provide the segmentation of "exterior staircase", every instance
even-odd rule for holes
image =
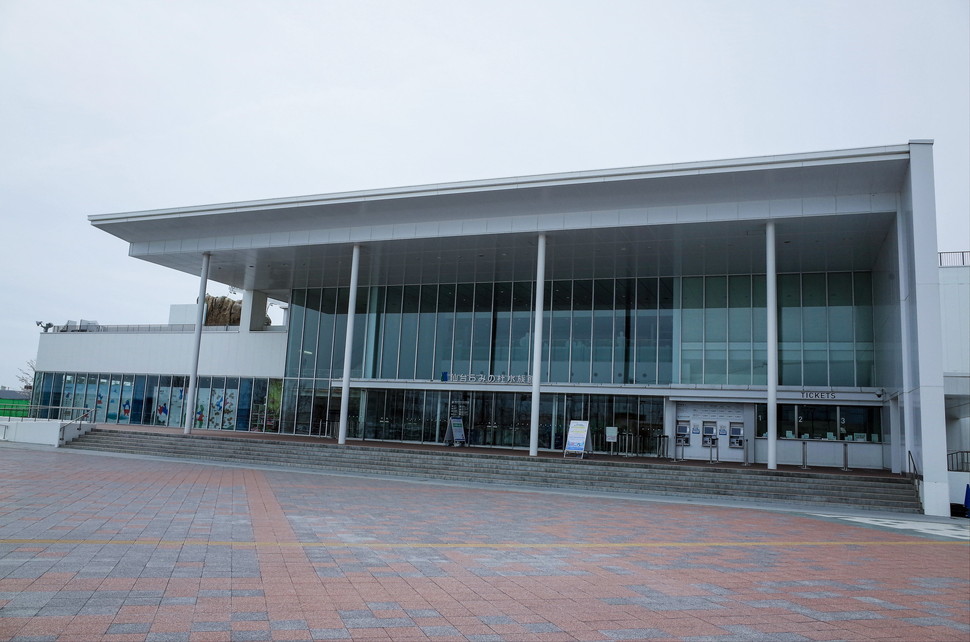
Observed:
[[[427,480],[442,480],[524,487],[551,488],[692,498],[741,500],[756,503],[813,505],[905,513],[921,513],[921,507],[914,483],[903,477],[810,471],[770,471],[763,468],[726,467],[711,465],[679,465],[660,460],[634,462],[619,458],[567,459],[473,452],[461,449],[421,450],[387,445],[365,446],[232,437],[224,434],[166,434],[97,428],[64,446],[66,448],[260,466],[268,465],[335,473],[375,475]]]

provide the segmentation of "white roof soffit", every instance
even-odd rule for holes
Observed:
[[[406,203],[412,199],[424,199],[502,191],[511,194],[518,190],[601,184],[611,182],[655,181],[666,178],[685,178],[727,174],[740,174],[789,169],[819,168],[857,164],[883,164],[888,161],[907,162],[909,157],[909,145],[900,145],[797,154],[562,173],[378,189],[162,209],[93,215],[88,217],[91,224],[128,242],[146,241],[165,237],[157,234],[177,220],[180,228],[189,233],[197,220],[208,219],[207,227],[223,216],[230,215],[233,220],[240,221],[239,215],[248,212],[263,214],[273,210],[313,208],[318,211],[343,204],[361,205],[381,201],[398,200],[402,209],[410,209]],[[733,187],[743,190],[745,178],[735,178]],[[894,178],[900,173],[886,169]]]

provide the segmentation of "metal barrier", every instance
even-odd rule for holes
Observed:
[[[843,442],[843,466],[841,470],[846,471],[850,471],[849,464],[848,442]]]
[[[805,469],[809,469],[807,462],[808,457],[807,455],[808,441],[804,440],[802,442],[802,462],[800,468],[804,470]],[[847,453],[845,456],[846,467],[847,465]],[[847,471],[847,467],[842,469]]]
[[[717,436],[710,438],[710,445],[708,446],[709,452],[709,463],[719,463],[719,440]]]
[[[947,470],[954,472],[970,472],[970,451],[952,451],[947,454]]]
[[[748,447],[749,439],[745,438],[742,440],[743,448],[743,461],[742,466],[746,467],[751,466],[751,462],[749,460],[749,452]]]

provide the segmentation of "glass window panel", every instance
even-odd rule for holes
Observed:
[[[594,282],[593,294],[594,298],[594,305],[592,335],[592,371],[591,382],[608,383],[613,381],[613,356],[615,335],[613,326],[614,316],[614,281],[610,279],[599,279]]]
[[[549,382],[568,382],[570,369],[570,351],[572,304],[572,281],[556,281],[551,283],[551,302],[552,306],[551,319],[549,326]]]
[[[684,277],[682,280],[681,307],[685,309],[700,309],[704,307],[704,281],[703,277]]]
[[[438,291],[438,285],[424,285],[421,289],[421,294],[417,346],[415,379],[436,379],[441,373],[436,373],[434,359],[436,310]]]
[[[334,320],[334,327],[330,369],[331,377],[342,377],[343,371],[345,348],[350,291],[349,287],[337,288],[337,293]]]
[[[857,347],[856,352],[856,385],[862,387],[868,387],[873,385],[874,356],[872,349]]]
[[[495,283],[494,290],[493,334],[492,362],[490,372],[496,375],[508,375],[511,353],[510,336],[511,338],[512,298],[513,283]]]
[[[779,332],[779,341],[800,343],[802,339],[801,332],[801,305],[799,275],[783,274],[778,276],[778,302],[780,310],[779,319],[780,323]]]
[[[851,306],[853,303],[853,282],[851,273],[843,272],[845,273],[828,273],[828,306]]]
[[[573,283],[573,307],[570,381],[587,384],[590,380],[592,330],[592,317],[593,297],[591,280],[578,280]]]
[[[854,363],[854,352],[851,350],[830,350],[830,385],[835,386],[855,386]]]
[[[703,383],[703,351],[700,349],[694,349],[682,348],[681,373],[681,379],[680,383]]]
[[[342,373],[334,374],[332,370],[332,361],[334,352],[343,350],[342,337],[338,338],[334,336],[336,317],[338,293],[337,288],[325,288],[321,292],[316,364],[314,371],[311,375],[320,378],[342,375]]]
[[[777,436],[780,438],[796,438],[798,427],[796,423],[796,408],[794,405],[780,404],[777,407]]]
[[[750,275],[733,275],[728,278],[728,305],[732,308],[752,308],[752,280]]]
[[[287,340],[287,351],[285,372],[287,376],[296,376],[299,372],[300,365],[302,360],[302,347],[304,312],[304,308],[306,300],[306,290],[293,290],[289,306],[288,319],[289,326]]]
[[[801,360],[801,349],[797,348],[789,349],[779,348],[779,385],[802,385]]]
[[[286,379],[283,383],[281,410],[281,415],[279,429],[280,434],[293,434],[296,419],[297,397],[299,385],[299,381],[295,379]]]
[[[869,342],[873,341],[872,287],[871,282],[871,273],[858,272],[853,275],[854,279],[855,328],[855,337],[857,341]]]
[[[399,359],[397,378],[402,379],[413,379],[416,365],[416,350],[418,330],[418,317],[420,306],[420,285],[408,285],[403,288],[403,297],[401,319],[401,333]]]
[[[673,358],[674,351],[673,338],[675,296],[676,291],[674,279],[669,277],[657,279],[658,306],[657,327],[657,384],[668,384],[673,382]]]
[[[351,352],[351,377],[362,377],[364,372],[365,352],[365,347],[367,343],[368,311],[369,300],[368,296],[370,288],[363,286],[359,286],[357,295],[354,322],[354,331]],[[341,348],[338,343],[332,342],[332,350]],[[319,347],[322,359],[324,352],[322,344]]]
[[[636,289],[636,282],[632,279],[618,279],[615,283],[615,299],[613,357],[613,382],[618,383],[634,383],[635,375],[635,357],[634,352]]]
[[[454,330],[454,348],[453,371],[457,373],[470,373],[472,341],[472,325],[474,284],[458,284],[456,291],[456,306]]]
[[[491,362],[491,350],[493,338],[492,329],[493,283],[477,283],[475,287],[475,300],[473,318],[472,356],[472,372],[476,374],[489,374]]]
[[[750,344],[752,340],[752,310],[749,308],[730,308],[728,311],[728,338],[734,348],[739,346],[734,345],[740,343]]]
[[[753,350],[752,363],[752,385],[767,385],[767,350],[757,347]]]
[[[727,282],[726,277],[720,276],[712,276],[704,278],[704,308],[722,308],[727,307]]]
[[[530,361],[532,336],[532,285],[528,282],[517,282],[513,284],[512,293],[511,348],[511,360],[509,374],[514,375],[521,375],[528,374]]]
[[[713,349],[706,347],[704,354],[704,382],[710,384],[722,384],[727,383],[727,364],[726,351],[723,349]]]
[[[403,290],[403,286],[391,286],[387,287],[383,320],[382,345],[382,357],[380,378],[393,379],[397,377],[398,367],[398,358],[401,324],[401,315]]]
[[[826,304],[826,275],[821,273],[809,273],[802,275],[802,305],[805,307],[824,307]]]
[[[716,347],[723,347],[723,343],[727,341],[727,333],[728,327],[727,314],[728,310],[725,308],[718,308],[714,309],[705,309],[703,312],[704,326],[703,331],[705,340],[709,345],[714,342],[722,344]]]
[[[134,379],[132,396],[131,423],[139,424],[144,423],[143,415],[145,407],[146,383],[146,377],[143,375],[136,375]]]
[[[752,380],[752,354],[750,349],[729,349],[728,370],[728,379],[727,383],[733,385],[749,385]]]
[[[807,349],[804,350],[804,361],[803,372],[804,380],[803,385],[814,386],[825,386],[829,385],[828,378],[828,370],[827,351],[823,349],[819,350]]]
[[[317,288],[306,290],[306,302],[304,310],[302,349],[298,376],[312,377],[316,368],[316,358],[318,335],[320,326],[321,306],[321,290]]]
[[[133,388],[133,378],[131,374],[122,376],[121,392],[118,419],[118,423],[123,424],[131,423],[132,400]]]
[[[236,417],[235,429],[241,431],[248,431],[250,428],[250,415],[252,410],[253,396],[253,379],[248,378],[244,378],[240,380]]]
[[[800,405],[796,408],[798,412],[796,437],[802,439],[828,439],[837,434],[837,407],[821,405]]]
[[[452,364],[455,312],[455,302],[456,286],[452,284],[441,284],[438,289],[438,295],[435,336],[435,366],[437,377],[452,370]]]
[[[842,439],[862,441],[863,435],[866,442],[882,442],[881,420],[880,409],[876,407],[862,407],[840,406],[839,411],[839,433]]]

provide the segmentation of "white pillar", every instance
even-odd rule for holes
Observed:
[[[266,294],[252,290],[244,290],[243,295],[240,323],[240,332],[261,331],[265,329],[267,298]]]
[[[544,291],[546,253],[546,234],[539,234],[537,246],[536,287],[534,310],[534,338],[532,368],[532,387],[531,410],[529,456],[538,456],[539,424],[540,396],[540,384],[542,364],[542,347]]]
[[[890,445],[891,471],[894,473],[900,473],[904,471],[907,463],[904,459],[905,450],[900,442],[902,441],[902,435],[900,430],[901,424],[900,397],[892,397],[889,403],[889,410],[890,424],[889,428],[890,436]]]
[[[777,292],[775,225],[773,220],[766,223],[766,290],[767,386],[767,407],[766,411],[767,427],[767,469],[777,469],[777,408],[778,362]]]
[[[944,396],[943,351],[937,239],[932,141],[910,141],[909,202],[904,198],[904,206],[907,210],[912,253],[909,257],[912,280],[908,301],[911,314],[910,335],[903,335],[903,344],[911,343],[910,356],[913,372],[911,404],[915,417],[912,430],[918,433],[919,452],[917,460],[923,479],[922,487],[924,512],[929,515],[949,516],[949,484],[947,468],[946,422]]]
[[[352,363],[352,354],[353,338],[359,271],[360,249],[359,243],[353,246],[350,289],[348,307],[345,340],[343,378],[342,377],[338,444],[346,444],[350,389],[350,375]]]
[[[205,300],[210,260],[210,253],[204,252],[202,256],[202,263],[198,296],[196,320],[194,332],[193,353],[188,388],[188,395],[185,413],[184,434],[190,434],[195,415],[195,408],[197,397],[197,385],[200,355],[200,350],[202,331],[205,315]]]

